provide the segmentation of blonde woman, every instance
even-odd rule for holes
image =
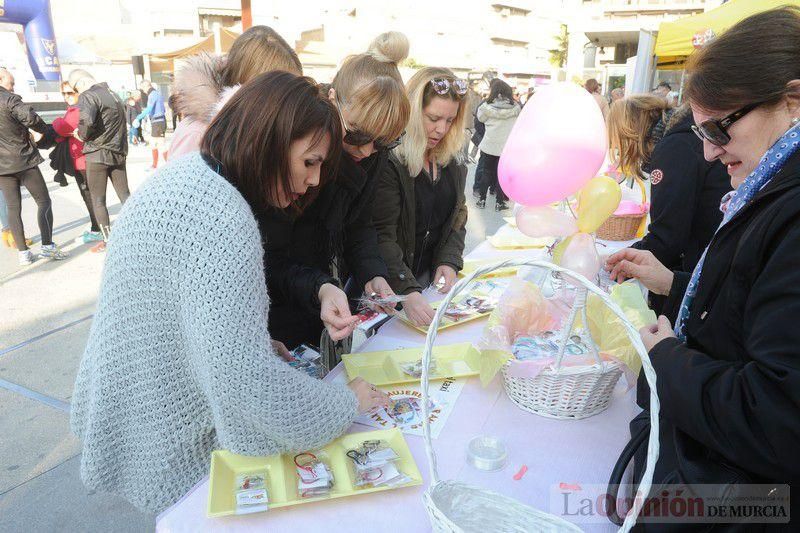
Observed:
[[[640,178],[649,177],[651,188],[650,222],[647,234],[632,247],[652,252],[658,260],[673,270],[692,271],[721,221],[720,200],[731,188],[725,167],[720,161],[707,162],[704,158],[702,142],[693,132],[694,121],[688,106],[678,110],[671,117],[665,99],[653,95],[637,95],[624,98],[614,103],[609,114],[608,127],[612,157],[624,175]],[[634,196],[641,194],[636,190]]]
[[[250,28],[236,38],[227,56],[223,58],[202,54],[189,58],[176,75],[173,90],[176,105],[181,111],[182,119],[175,130],[169,149],[169,157],[175,158],[200,149],[200,143],[208,125],[235,88],[263,73],[279,70],[302,75],[302,66],[296,53],[280,35],[268,26],[259,25]]]
[[[467,172],[461,149],[463,143],[465,121],[468,114],[467,83],[445,68],[426,67],[420,70],[408,81],[407,90],[411,104],[411,116],[402,144],[395,149],[384,172],[380,176],[372,209],[381,254],[388,267],[390,284],[396,293],[409,295],[403,309],[411,321],[420,326],[429,325],[435,312],[420,294],[426,286],[444,279],[440,292],[447,293],[455,283],[458,271],[462,269],[467,217],[467,210],[464,192]]]
[[[270,334],[291,348],[301,343],[318,344],[324,327],[330,339],[337,341],[350,336],[357,322],[352,315],[347,296],[343,290],[348,281],[348,293],[356,297],[363,292],[388,295],[393,293],[386,279],[388,270],[380,256],[370,210],[374,193],[374,183],[386,164],[388,152],[398,141],[408,122],[409,105],[397,64],[407,56],[409,47],[408,39],[402,33],[388,32],[377,37],[366,52],[346,58],[328,90],[328,97],[339,111],[344,131],[339,168],[336,179],[320,188],[315,198],[300,216],[283,210],[271,209],[258,215],[265,246],[265,255],[271,266],[267,282],[272,302],[269,320]]]

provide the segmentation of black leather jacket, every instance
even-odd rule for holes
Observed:
[[[84,152],[87,162],[101,163],[108,165],[119,165],[124,163],[128,150],[126,116],[125,107],[117,95],[110,89],[106,83],[98,83],[80,94],[78,104],[80,111],[78,134],[84,142]]]
[[[0,175],[12,174],[38,166],[44,160],[30,137],[29,129],[45,134],[47,130],[47,126],[44,122],[35,112],[30,105],[24,103],[19,95],[0,87]]]

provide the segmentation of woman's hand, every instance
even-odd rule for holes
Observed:
[[[443,277],[444,281],[444,285],[439,290],[440,293],[445,294],[449,293],[457,280],[457,272],[451,266],[445,265],[440,265],[436,270],[434,276],[434,285],[438,284]]]
[[[330,283],[326,283],[320,287],[318,294],[321,306],[320,317],[328,332],[332,340],[336,341],[344,339],[350,335],[358,322],[357,318],[352,316],[346,294],[338,287]]]
[[[615,253],[607,258],[605,267],[610,273],[610,278],[620,283],[630,278],[638,279],[650,292],[660,295],[668,295],[674,278],[674,273],[660,263],[650,251],[627,248]]]
[[[365,293],[368,297],[373,294],[375,294],[383,298],[396,295],[388,283],[383,277],[375,277],[366,284],[364,289]],[[390,315],[394,314],[396,303],[393,303],[378,307],[382,312]]]
[[[285,344],[279,341],[273,339],[270,342],[275,353],[282,359],[287,362],[289,362],[293,360],[291,353],[285,345]]]
[[[422,295],[420,292],[413,292],[407,296],[407,300],[403,304],[403,308],[407,316],[415,326],[428,326],[432,322],[435,312]]]
[[[380,407],[388,407],[389,396],[361,378],[357,377],[348,383],[348,386],[355,395],[358,401],[358,410],[360,414],[364,414]]]
[[[647,351],[650,352],[655,345],[667,338],[676,338],[669,320],[665,315],[660,315],[657,323],[641,328],[639,332],[644,345]]]

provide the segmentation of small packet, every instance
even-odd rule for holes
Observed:
[[[266,481],[267,477],[266,472],[257,472],[253,473],[250,473],[238,475],[236,480],[237,490],[261,489],[266,488]]]
[[[236,494],[236,504],[238,508],[244,508],[258,506],[263,506],[268,504],[268,495],[267,490],[262,488],[263,489],[255,489],[238,491]]]
[[[323,364],[321,354],[309,346],[305,345],[300,345],[291,352],[292,360],[288,362],[289,365],[304,372],[310,376],[321,380],[327,374],[327,370]]]
[[[306,498],[325,496],[329,494],[334,485],[334,477],[331,469],[328,463],[327,456],[324,452],[305,452],[295,456],[294,461],[298,478],[298,492],[301,497]]]
[[[381,296],[376,293],[370,293],[372,294],[362,296],[358,301],[358,311],[369,310],[380,312],[382,308],[394,308],[399,303],[405,302],[408,296],[400,295]]]
[[[415,378],[420,378],[422,374],[423,363],[423,359],[419,359],[419,360],[411,362],[402,363],[399,365],[401,369],[405,374]],[[429,371],[429,375],[435,375],[437,371],[436,359],[432,358],[430,362]]]
[[[362,488],[366,487],[391,486],[408,482],[409,478],[400,472],[395,463],[399,458],[395,451],[384,441],[377,440],[364,441],[360,447],[347,452],[347,456],[352,459],[355,475],[355,486]]]
[[[267,486],[267,473],[265,470],[237,474],[236,478],[235,493],[235,499],[238,513],[244,514],[266,510],[269,502]]]

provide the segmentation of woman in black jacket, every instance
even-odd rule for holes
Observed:
[[[650,223],[646,235],[631,247],[651,251],[659,261],[672,270],[691,271],[722,220],[722,214],[718,207],[722,197],[732,189],[725,167],[718,161],[705,161],[702,142],[692,131],[694,121],[688,105],[676,111],[668,120],[665,134],[659,142],[648,135],[663,118],[667,110],[663,99],[649,95],[638,95],[621,99],[612,105],[608,122],[610,150],[625,173],[649,178],[651,185]]]
[[[291,212],[272,210],[259,215],[260,228],[264,239],[267,282],[271,299],[269,326],[271,336],[292,348],[302,343],[318,344],[324,326],[332,340],[341,340],[351,334],[357,322],[351,314],[348,298],[342,289],[345,281],[350,280],[354,293],[393,294],[388,283],[386,266],[380,256],[371,211],[375,183],[388,159],[388,151],[395,146],[408,120],[409,106],[397,64],[408,55],[408,41],[404,35],[390,31],[377,37],[367,52],[347,58],[331,84],[329,97],[339,109],[345,133],[339,169],[336,179],[322,187],[313,201],[299,217]]]
[[[740,22],[699,51],[690,64],[690,78],[686,89],[707,159],[725,164],[736,192],[726,204],[723,221],[693,273],[670,271],[648,251],[628,249],[611,256],[607,262],[613,278],[637,277],[650,291],[667,296],[666,312],[678,318],[674,333],[666,316],[640,332],[657,375],[657,392],[662,407],[661,453],[653,483],[715,484],[723,488],[740,483],[791,484],[800,483],[800,457],[796,450],[800,437],[800,285],[800,61],[800,9],[783,8],[756,14]],[[794,497],[793,514],[800,512],[800,499]],[[640,394],[640,406],[648,408],[646,395]],[[734,75],[758,71],[758,76]]]
[[[407,90],[412,106],[411,117],[402,144],[395,149],[385,170],[379,178],[372,211],[381,254],[388,267],[389,281],[393,291],[409,296],[403,307],[410,320],[421,327],[429,325],[435,313],[421,293],[429,284],[445,280],[440,292],[447,293],[455,283],[458,271],[462,270],[466,230],[467,210],[464,193],[466,181],[466,165],[460,160],[465,118],[468,112],[466,97],[467,84],[445,68],[427,67],[420,70],[408,81]]]

